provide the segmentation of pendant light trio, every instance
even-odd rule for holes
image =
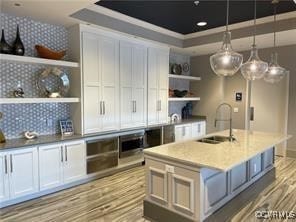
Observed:
[[[261,60],[258,55],[258,50],[256,46],[256,17],[257,7],[256,0],[254,0],[254,29],[253,42],[251,50],[251,54],[247,62],[243,63],[243,56],[237,52],[233,51],[231,44],[231,34],[228,29],[229,17],[229,0],[227,0],[226,30],[223,37],[223,41],[221,49],[215,54],[210,57],[210,64],[213,71],[219,76],[231,76],[235,74],[241,68],[241,72],[245,79],[250,80],[255,80],[263,78],[266,82],[273,83],[279,82],[284,76],[287,72],[284,68],[280,67],[277,62],[277,53],[275,52],[276,38],[276,31],[275,27],[276,21],[276,6],[280,0],[273,0],[271,4],[274,4],[274,51],[271,56],[271,61],[269,64]]]

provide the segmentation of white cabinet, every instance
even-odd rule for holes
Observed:
[[[40,190],[44,190],[62,185],[63,181],[62,169],[63,163],[63,151],[62,144],[55,144],[51,145],[39,146],[39,159],[40,163],[39,163],[40,185]]]
[[[168,115],[168,84],[169,62],[169,51],[167,50],[153,48],[149,48],[148,51],[148,125],[153,125],[163,123],[167,123]]]
[[[187,140],[191,138],[192,136],[192,128],[191,124],[184,124],[182,125],[176,125],[175,128],[175,142],[181,141],[183,140]]]
[[[83,99],[83,111],[84,133],[92,133],[104,131],[110,131],[119,129],[119,65],[119,41],[115,39],[101,35],[83,32],[82,35],[82,57],[83,87],[84,94]]]
[[[37,148],[33,147],[32,148],[20,149],[7,152],[0,154],[0,176],[1,180],[0,189],[0,200],[3,201],[8,199],[12,199],[35,193],[39,191],[38,174],[38,159]]]
[[[2,152],[1,154],[0,152],[0,202],[7,200],[9,197],[9,185],[8,168],[8,162],[6,153]]]
[[[120,83],[121,109],[121,128],[128,128],[135,127],[146,126],[147,108],[147,48],[143,46],[136,44],[124,41],[120,41]]]
[[[86,175],[86,150],[84,141],[74,141],[72,142],[55,144],[42,146],[39,147],[39,158],[40,162],[39,166],[40,170],[40,189],[44,190],[60,186],[61,185],[81,179]]]
[[[200,137],[205,135],[206,133],[206,123],[205,121],[202,121],[198,122],[192,123],[192,138]]]
[[[191,124],[186,124],[176,125],[175,128],[175,142],[192,139],[195,138],[203,136],[206,134],[206,123],[205,121],[201,121],[199,122],[195,122]]]

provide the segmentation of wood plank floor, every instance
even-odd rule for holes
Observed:
[[[80,222],[88,221],[109,222],[140,222],[147,221],[142,216],[143,209],[142,204],[144,197],[144,167],[138,167],[133,169],[120,173],[63,191],[23,203],[2,209],[0,209],[0,222],[43,222],[52,221],[63,222],[67,221]],[[296,213],[296,159],[282,158],[278,158],[276,162],[276,170],[271,172],[242,193],[232,201],[219,210],[213,215],[206,220],[209,222],[216,222],[230,221],[235,222],[250,221],[257,221],[253,213],[259,209],[294,211]]]

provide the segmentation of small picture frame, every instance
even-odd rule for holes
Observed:
[[[60,124],[61,132],[62,136],[70,136],[74,134],[74,129],[72,120],[68,119],[69,120],[60,120]]]

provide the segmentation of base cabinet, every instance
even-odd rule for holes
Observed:
[[[40,190],[45,190],[63,185],[80,179],[86,176],[86,149],[84,141],[73,141],[75,142],[64,143],[42,146],[39,147],[39,153],[40,165],[39,163],[40,171]]]
[[[33,148],[20,149],[0,154],[0,176],[1,180],[0,185],[0,198],[1,202],[9,199],[13,199],[35,193],[39,191],[38,168],[38,153],[36,147],[31,147]]]
[[[205,121],[201,121],[199,122],[193,122],[195,123],[176,125],[175,128],[175,142],[187,140],[204,136],[206,132],[206,123]]]

